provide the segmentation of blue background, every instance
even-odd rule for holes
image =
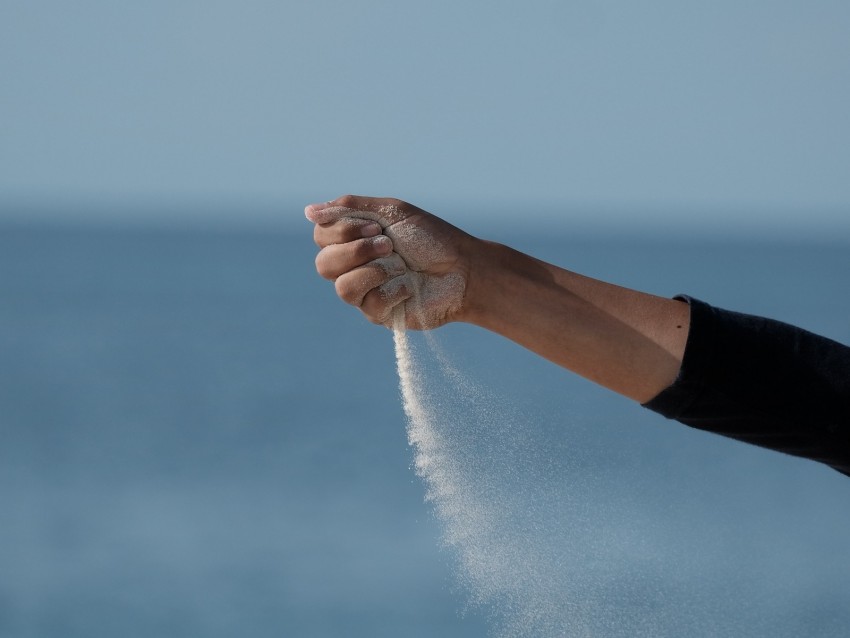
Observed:
[[[721,2],[703,5],[668,2],[384,3],[149,2],[144,4],[0,2],[0,636],[484,636],[502,626],[506,609],[464,609],[468,596],[411,469],[389,332],[366,323],[314,273],[310,228],[300,215],[304,204],[349,192],[402,196],[470,230],[583,273],[665,296],[686,292],[721,306],[772,316],[850,343],[850,207],[848,102],[850,9],[842,2]],[[663,420],[488,333],[450,325],[438,335],[463,373],[525,417],[517,428],[541,473],[525,478],[491,475],[495,496],[553,504],[528,546],[562,566],[548,584],[551,595],[576,611],[564,625],[573,635],[670,635],[844,636],[848,622],[848,479],[824,467],[697,432]],[[479,452],[495,468],[511,462],[513,451],[494,452],[484,430]],[[455,390],[433,370],[435,389],[450,397]]]
[[[0,636],[53,636],[485,636],[490,617],[508,609],[465,609],[469,593],[411,470],[389,331],[368,324],[312,271],[313,247],[306,234],[249,230],[112,229],[100,226],[5,226],[0,237],[0,407],[0,566]],[[458,390],[431,367],[427,377],[448,418],[438,425],[459,435],[453,446],[485,472],[486,502],[528,504],[530,513],[515,525],[492,520],[507,537],[507,551],[520,565],[516,580],[535,578],[543,562],[542,585],[560,604],[550,614],[576,635],[625,636],[843,636],[849,621],[848,478],[821,466],[688,429],[650,413],[484,331],[453,324],[437,334],[461,373],[500,400],[483,402],[493,416],[477,424],[473,409],[451,407]],[[846,243],[673,242],[575,235],[512,237],[516,246],[584,272],[661,294],[687,291],[717,304],[783,318],[848,343],[850,304],[835,275],[847,269]]]

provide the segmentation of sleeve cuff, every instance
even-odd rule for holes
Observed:
[[[704,387],[705,373],[710,367],[715,350],[714,346],[715,334],[715,311],[709,304],[685,295],[677,295],[675,299],[688,303],[690,307],[690,322],[688,336],[681,366],[676,381],[642,406],[668,418],[679,419],[699,397]]]

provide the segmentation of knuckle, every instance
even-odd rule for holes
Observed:
[[[346,208],[356,208],[357,199],[355,196],[348,194],[342,196],[336,200],[337,205]]]
[[[410,211],[416,207],[403,200],[396,198],[387,198],[385,201],[385,205],[396,211],[401,213],[405,213]]]
[[[329,266],[326,252],[323,250],[316,255],[315,262],[315,267],[320,276],[327,279],[332,279],[332,272]]]
[[[342,277],[335,281],[335,289],[336,293],[344,302],[355,305],[358,300],[358,288],[350,278]]]

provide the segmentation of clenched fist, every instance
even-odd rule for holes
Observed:
[[[451,321],[460,320],[464,309],[470,266],[465,256],[476,239],[435,216],[412,205],[396,199],[344,196],[328,203],[308,205],[305,210],[306,217],[315,224],[314,239],[321,249],[316,259],[316,268],[321,276],[335,282],[336,292],[342,300],[359,308],[372,322],[391,327],[394,309],[404,303],[406,326],[413,329],[432,329]]]

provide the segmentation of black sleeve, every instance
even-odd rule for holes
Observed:
[[[665,416],[691,426],[771,449],[822,462],[850,476],[850,347],[790,325],[769,319],[722,310],[688,297],[678,297],[691,305],[691,324],[682,366],[676,381],[644,406]]]

